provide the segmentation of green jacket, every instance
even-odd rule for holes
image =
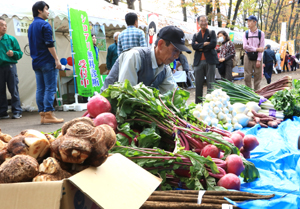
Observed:
[[[21,59],[23,54],[23,53],[20,48],[19,44],[15,37],[14,37],[10,35],[4,34],[1,40],[0,41],[0,66],[4,66],[17,63],[17,60]],[[13,56],[11,57],[9,57],[6,53],[10,50],[14,51],[13,52]]]

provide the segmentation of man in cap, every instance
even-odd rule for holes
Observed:
[[[255,16],[251,15],[246,19],[248,26],[249,30],[248,30],[244,33],[243,40],[243,48],[246,52],[244,58],[244,69],[245,85],[251,88],[252,88],[252,84],[251,82],[252,74],[254,77],[254,89],[257,90],[260,88],[260,85],[262,77],[262,68],[261,64],[262,60],[262,52],[264,51],[265,41],[265,37],[264,33],[257,28],[257,19]]]
[[[161,94],[163,94],[170,90],[173,90],[176,86],[169,64],[175,59],[178,58],[180,51],[185,51],[188,53],[192,53],[185,45],[185,39],[184,32],[180,29],[174,26],[166,26],[160,30],[157,36],[157,40],[155,42],[155,47],[136,47],[121,54],[113,66],[111,71],[107,77],[101,90],[101,92],[107,88],[111,84],[115,83],[116,81],[123,82],[128,79],[133,86],[141,82],[143,82],[146,86],[150,86],[159,89]]]
[[[212,85],[215,81],[215,76],[216,64],[219,64],[217,53],[215,49],[217,41],[216,35],[214,30],[209,30],[207,27],[208,23],[208,19],[206,15],[202,15],[197,18],[197,20],[201,29],[198,33],[194,34],[192,42],[192,46],[195,51],[194,60],[195,79],[196,87],[195,99],[195,103],[199,103],[202,102],[203,92],[204,77],[206,77],[207,89],[208,94],[213,89]]]
[[[263,60],[264,74],[267,81],[267,84],[270,84],[271,82],[271,78],[273,70],[273,64],[276,63],[275,53],[274,53],[272,49],[271,51],[271,47],[268,43],[268,45],[266,45],[266,50],[264,52],[263,56]]]

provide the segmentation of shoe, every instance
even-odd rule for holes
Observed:
[[[17,114],[13,114],[12,119],[18,119],[22,117],[23,116],[19,113],[15,113]]]
[[[9,115],[2,115],[1,114],[0,119],[9,119],[10,118]]]
[[[53,112],[51,111],[47,112],[45,112],[44,121],[43,125],[44,124],[59,123],[63,123],[64,121],[64,119],[59,119],[55,117]]]
[[[42,124],[46,123],[44,122],[45,112],[39,112],[39,113],[41,117],[41,124]]]

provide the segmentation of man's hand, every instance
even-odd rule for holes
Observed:
[[[173,75],[176,71],[175,68],[174,70],[173,68]]]
[[[258,52],[263,52],[264,51],[264,47],[260,47],[255,50]]]
[[[195,40],[195,44],[198,44],[197,40],[196,42]]]
[[[265,68],[265,64],[263,64],[263,68]]]
[[[12,57],[14,53],[12,52],[14,51],[10,50],[6,53],[8,55],[6,56]]]
[[[55,68],[61,70],[62,68],[62,66],[59,60],[56,60],[55,63],[56,67],[55,65]]]
[[[259,68],[261,64],[260,61],[256,61],[256,68]]]
[[[224,62],[225,60],[225,58],[221,58],[220,57],[219,62]]]
[[[210,44],[210,42],[204,42],[204,46],[206,46]]]

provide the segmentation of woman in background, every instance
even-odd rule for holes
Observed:
[[[227,79],[227,80],[232,81],[232,76],[233,60],[235,56],[235,48],[234,44],[230,41],[230,39],[228,35],[225,31],[220,31],[217,33],[218,41],[218,42],[222,44],[220,48],[220,51],[219,62],[223,62],[225,66],[225,73],[220,75],[222,76],[220,77]]]

